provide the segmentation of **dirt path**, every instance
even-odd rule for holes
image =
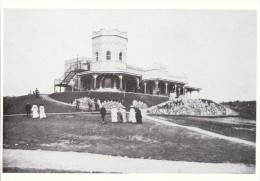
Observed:
[[[223,139],[234,142],[244,144],[246,145],[255,147],[256,145],[256,143],[249,141],[244,140],[237,138],[225,136],[223,135],[208,131],[198,128],[189,126],[185,126],[177,124],[167,121],[166,121],[162,119],[152,117],[145,115],[143,115],[144,118],[149,119],[156,122],[166,125],[171,126],[175,126],[183,128],[197,132],[203,134],[214,137],[218,138]]]
[[[158,160],[144,159],[138,159],[123,157],[109,156],[96,154],[69,152],[46,151],[40,150],[18,150],[4,149],[3,154],[3,167],[7,168],[10,167],[16,167],[26,169],[53,169],[58,170],[85,171],[95,172],[96,171],[103,172],[136,173],[242,173],[244,174],[255,173],[255,165],[236,164],[226,163],[201,163],[195,162],[173,161]]]
[[[46,94],[41,94],[40,96],[47,101],[49,101],[61,104],[68,106],[76,107],[74,105],[67,103],[63,102],[53,99]]]

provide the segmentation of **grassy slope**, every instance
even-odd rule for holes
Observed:
[[[205,118],[185,117],[172,116],[168,115],[169,116],[163,115],[153,116],[161,118],[160,117],[164,118],[169,121],[177,124],[182,125],[196,127],[206,130],[228,136],[235,137],[246,140],[255,142],[256,140],[256,128],[255,124],[249,124],[245,123],[241,124],[242,123],[237,124],[235,123],[231,124],[225,123],[223,122],[227,119],[238,119],[242,122],[243,122],[244,118],[209,118]]]
[[[43,104],[45,107],[46,113],[65,112],[75,112],[75,108],[70,106],[63,105],[56,103],[44,100],[41,98],[35,98],[35,96],[33,95],[25,95],[27,96],[11,97],[4,97],[3,101],[4,103],[4,111],[3,109],[4,114],[25,114],[25,106],[28,101],[31,104],[35,103],[38,105]]]
[[[230,108],[239,113],[239,115],[240,115],[246,118],[252,119],[256,119],[256,101],[242,101],[244,102],[238,101],[234,101],[236,102],[227,102],[221,103],[221,104],[226,106]]]
[[[105,126],[99,123],[100,119],[100,115],[52,115],[43,120],[35,119],[27,119],[23,116],[17,117],[4,117],[3,123],[4,133],[3,138],[4,148],[21,149],[38,149],[64,151],[70,151],[96,153],[108,155],[115,155],[126,156],[136,158],[148,158],[164,160],[194,161],[201,162],[221,162],[244,163],[255,163],[255,148],[246,146],[220,139],[214,138],[180,128],[167,126],[144,120],[144,124],[140,125],[113,123],[109,122]]]

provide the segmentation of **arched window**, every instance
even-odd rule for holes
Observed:
[[[112,52],[108,51],[106,53],[106,60],[111,60],[111,53]]]
[[[99,57],[98,56],[98,52],[96,52],[96,60],[97,62]]]
[[[122,61],[122,52],[120,52],[119,55],[119,60]]]

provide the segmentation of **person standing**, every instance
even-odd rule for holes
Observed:
[[[99,108],[98,100],[96,99],[94,99],[95,109],[95,111],[97,111],[101,108]]]
[[[142,115],[140,110],[137,106],[135,109],[136,113],[136,120],[138,124],[142,124]]]
[[[111,110],[111,115],[112,123],[117,123],[118,121],[117,116],[117,112],[118,112],[116,107],[114,105],[113,108]]]
[[[97,102],[99,110],[102,106],[101,102],[98,98]]]
[[[40,94],[39,90],[36,88],[35,92],[36,98],[39,98],[39,94]]]
[[[35,104],[33,105],[31,111],[32,109],[32,114],[33,118],[38,118],[39,116],[38,110],[38,106]]]
[[[137,122],[136,119],[136,113],[134,107],[135,106],[130,106],[129,118],[129,122],[132,123],[136,123]]]
[[[126,115],[126,111],[124,106],[122,106],[120,110],[121,115],[123,123],[127,123]]]
[[[29,102],[28,102],[25,107],[26,115],[27,113],[27,117],[28,119],[31,113],[31,106]]]
[[[45,118],[46,118],[45,109],[43,105],[44,104],[40,104],[39,111],[39,117],[40,119]]]
[[[106,110],[104,106],[102,104],[101,110],[100,108],[100,113],[102,117],[102,122],[100,122],[104,124],[105,122],[106,124],[105,120]]]
[[[80,102],[77,98],[76,100],[76,111],[79,111],[80,109]]]

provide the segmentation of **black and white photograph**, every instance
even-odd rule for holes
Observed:
[[[256,149],[257,131],[256,125],[257,115],[257,47],[257,20],[258,10],[253,8],[242,9],[174,8],[147,8],[141,8],[7,8],[2,8],[1,84],[2,106],[1,126],[2,136],[2,174],[25,173],[58,174],[70,173],[87,175],[92,174],[239,174],[256,175],[257,153]]]

